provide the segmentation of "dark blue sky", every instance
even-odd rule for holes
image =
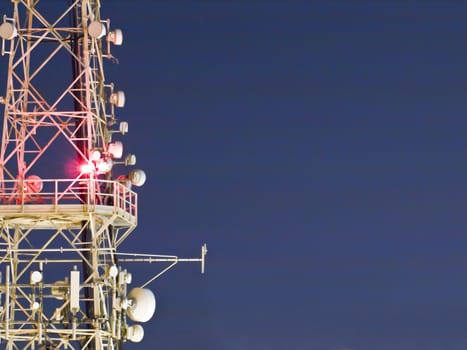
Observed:
[[[164,349],[356,349],[464,349],[467,345],[467,261],[466,257],[467,147],[466,89],[467,75],[467,3],[459,1],[335,1],[269,2],[265,1],[155,2],[120,2],[103,7],[128,33],[121,53],[120,71],[111,74],[129,91],[128,114],[132,122],[132,144],[151,177],[142,194],[140,234],[153,242],[151,249],[190,254],[200,241],[207,241],[210,249],[207,276],[197,276],[194,268],[184,267],[154,284],[160,296],[160,312],[154,321],[151,342]],[[140,146],[135,137],[152,141]]]
[[[124,47],[113,50],[121,64],[107,64],[107,77],[127,93],[127,107],[118,114],[131,125],[124,145],[138,156],[138,165],[146,170],[149,180],[140,191],[140,224],[126,244],[127,250],[197,256],[202,242],[209,243],[207,274],[199,275],[197,265],[181,265],[151,285],[158,298],[157,316],[145,326],[146,336],[142,344],[128,349],[290,350],[454,350],[467,348],[467,136],[467,2],[446,0],[326,1],[114,1],[102,1],[102,14],[125,31]],[[0,10],[10,13],[6,0]],[[0,61],[5,71],[6,59]]]

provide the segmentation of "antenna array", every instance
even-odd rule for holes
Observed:
[[[156,303],[154,294],[145,286],[179,262],[200,262],[203,270],[207,248],[203,245],[200,258],[187,259],[151,254],[121,253],[118,248],[137,226],[137,194],[132,187],[143,185],[146,179],[145,171],[134,169],[118,177],[113,176],[116,166],[134,166],[137,158],[131,154],[123,156],[123,144],[113,139],[128,132],[128,123],[117,120],[116,111],[125,106],[125,94],[105,79],[104,61],[115,60],[111,49],[123,43],[123,31],[111,28],[110,21],[100,18],[100,0],[78,0],[53,3],[54,15],[37,0],[12,0],[13,16],[4,16],[0,29],[2,55],[8,58],[7,89],[0,101],[5,106],[0,157],[0,337],[8,349],[119,349],[124,341],[142,341],[144,332],[140,323],[147,322],[154,314]],[[160,262],[167,265],[141,286],[131,289],[132,275],[123,265],[135,262]],[[60,79],[52,78],[65,73]]]

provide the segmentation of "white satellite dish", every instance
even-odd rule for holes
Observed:
[[[109,144],[108,147],[108,153],[114,158],[118,159],[122,157],[123,151],[123,146],[122,142],[118,141],[115,141],[115,142]]]
[[[128,299],[131,301],[131,305],[127,310],[127,314],[130,319],[136,322],[146,322],[150,320],[155,313],[156,305],[156,300],[154,295],[151,290],[144,288],[133,288],[128,295]]]
[[[109,98],[109,102],[117,107],[121,108],[125,106],[125,93],[122,91],[116,91],[111,94]]]
[[[39,176],[35,175],[31,175],[26,178],[25,185],[25,190],[29,193],[38,193],[42,190],[43,186],[43,182],[41,178]]]
[[[129,173],[128,178],[131,182],[134,185],[139,187],[143,185],[145,185],[144,184],[146,180],[146,175],[144,171],[140,169],[134,169]]]
[[[121,46],[123,42],[123,35],[122,30],[118,29],[114,29],[116,30],[111,31],[108,36],[108,40],[112,43],[117,46]]]
[[[133,325],[127,328],[127,339],[131,341],[132,342],[141,342],[144,336],[144,330],[142,326],[138,324],[137,325]]]
[[[5,22],[0,25],[0,37],[6,40],[10,40],[17,36],[17,29],[12,23],[8,22]]]
[[[31,285],[32,284],[36,284],[42,281],[42,273],[39,271],[33,271],[30,276]]]
[[[102,38],[106,33],[106,28],[104,24],[104,23],[98,21],[94,21],[90,23],[88,27],[88,32],[91,37],[97,39]]]
[[[129,127],[128,122],[124,121],[121,121],[119,124],[119,131],[122,135],[126,135],[124,134],[128,133],[128,131]]]
[[[136,155],[132,154],[128,154],[125,158],[125,162],[124,162],[126,166],[134,166],[136,163]]]

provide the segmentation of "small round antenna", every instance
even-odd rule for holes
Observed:
[[[134,169],[129,173],[128,178],[131,182],[133,185],[138,186],[138,187],[143,186],[146,181],[146,175],[144,171],[140,169]]]
[[[121,29],[116,29],[112,31],[111,31],[108,36],[108,40],[113,44],[117,46],[121,46],[123,42],[123,33]]]
[[[123,151],[123,146],[122,142],[118,141],[115,141],[115,142],[109,144],[108,147],[108,153],[114,158],[118,159],[122,157]]]
[[[26,186],[26,191],[32,193],[38,193],[42,190],[43,186],[43,182],[41,178],[39,176],[35,175],[31,175],[27,177],[25,182]]]
[[[8,22],[5,22],[0,25],[0,37],[4,39],[5,40],[11,40],[16,37],[18,33],[17,30],[17,29],[12,23]]]
[[[88,32],[91,37],[97,39],[102,38],[106,33],[106,29],[105,25],[101,22],[97,21],[94,21],[90,23],[88,27]]]
[[[125,93],[122,91],[116,91],[111,94],[109,100],[110,103],[120,108],[123,108],[125,105],[125,101],[126,101],[125,97]]]
[[[138,324],[137,325],[133,325],[127,328],[127,338],[132,342],[138,343],[141,342],[144,337],[144,330],[142,326]]]

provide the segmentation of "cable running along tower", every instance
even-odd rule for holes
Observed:
[[[110,21],[101,19],[99,0],[48,1],[26,0],[11,0],[12,15],[3,17],[0,27],[1,51],[4,62],[8,61],[6,94],[0,100],[4,107],[4,114],[0,160],[0,347],[11,349],[121,349],[124,341],[140,342],[145,334],[141,324],[149,320],[155,312],[155,295],[145,286],[180,262],[199,262],[203,271],[207,248],[203,245],[200,257],[184,259],[172,256],[120,252],[119,247],[137,225],[137,194],[132,187],[144,185],[146,177],[142,170],[125,168],[135,165],[135,155],[123,156],[123,145],[117,139],[128,132],[128,122],[117,121],[116,111],[125,105],[125,95],[105,79],[104,62],[115,61],[110,48],[123,44],[122,30],[111,29]],[[155,263],[163,265],[146,282],[138,286],[132,286],[131,266],[135,263]]]

